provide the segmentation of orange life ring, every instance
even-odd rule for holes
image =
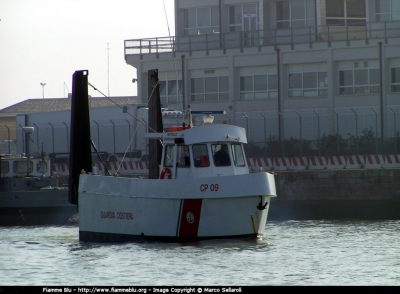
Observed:
[[[172,177],[171,171],[170,169],[165,167],[162,171],[160,175],[159,179],[171,179]]]

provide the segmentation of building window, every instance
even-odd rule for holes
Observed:
[[[279,28],[303,27],[308,26],[315,26],[315,0],[284,0],[276,2],[276,27]]]
[[[379,93],[380,91],[380,86],[379,67],[375,63],[377,62],[354,62],[353,68],[343,69],[339,70],[339,91],[340,95],[345,95]]]
[[[243,5],[229,6],[229,32],[233,32],[252,31],[257,30],[257,4],[245,4]]]
[[[379,21],[383,21],[400,20],[400,1],[398,0],[375,0],[375,20],[379,22]]]
[[[400,67],[393,67],[395,68],[391,68],[391,92],[400,92]]]
[[[289,97],[322,97],[327,96],[327,89],[328,85],[327,78],[327,71],[323,71],[319,72],[311,72],[289,73]]]
[[[219,10],[217,6],[213,7],[209,7],[186,9],[184,11],[184,35],[195,35],[208,34],[219,33]]]
[[[277,98],[277,91],[278,87],[277,74],[256,74],[254,75],[248,75],[240,77],[240,100],[268,99],[269,98]]]
[[[181,103],[182,101],[182,80],[168,80],[164,81],[160,81],[160,98],[161,104],[166,105],[170,104],[171,103]]]
[[[216,74],[214,70],[209,71],[205,71],[203,76],[195,77],[191,78],[191,101],[196,102],[212,101],[225,100],[229,100],[229,80],[228,76],[220,76]]]
[[[26,160],[20,160],[18,161],[14,161],[13,164],[13,173],[17,174],[32,173],[33,171],[33,162],[31,161],[27,162]]]
[[[326,0],[326,25],[338,25],[342,26],[347,25],[365,25],[366,19],[366,9],[365,0]]]

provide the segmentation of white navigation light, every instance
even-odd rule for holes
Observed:
[[[214,116],[207,114],[209,115],[205,115],[203,118],[203,123],[206,124],[212,124],[214,119]]]

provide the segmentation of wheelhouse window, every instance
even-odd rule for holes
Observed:
[[[308,26],[315,26],[315,0],[283,0],[276,2],[276,27],[279,28],[303,27]]]
[[[316,72],[311,72],[289,73],[289,97],[323,97],[327,96],[327,89],[328,85],[327,80],[327,71],[314,71]]]
[[[379,22],[385,21],[400,20],[400,1],[398,0],[375,0],[375,20]]]
[[[380,84],[379,67],[377,61],[364,61],[362,62],[355,62],[351,64],[345,63],[339,66],[344,67],[339,70],[339,91],[340,95],[351,95],[355,94],[357,95],[375,93],[380,93]]]
[[[165,148],[164,162],[164,166],[167,167],[173,167],[174,153],[174,145],[167,145]]]
[[[1,165],[1,170],[0,172],[3,173],[8,173],[9,171],[10,165],[9,167],[9,162],[5,161],[0,161]]]
[[[180,168],[190,167],[190,158],[189,147],[186,145],[178,145],[177,147],[176,162],[176,166]],[[174,155],[175,145],[167,145],[165,148],[164,162],[164,166],[167,167],[173,167],[174,163]]]
[[[191,101],[195,102],[227,100],[229,99],[229,77],[223,73],[220,74],[217,70],[207,70],[206,71],[193,73],[193,77],[191,79]]]
[[[234,165],[238,167],[243,167],[246,165],[245,158],[243,150],[242,145],[238,144],[232,144],[232,154]]]
[[[19,161],[14,161],[13,164],[13,171],[15,174],[32,173],[33,171],[33,162],[31,161],[30,160],[28,164],[26,160],[23,160]]]
[[[197,167],[208,167],[210,164],[208,152],[207,145],[203,144],[196,144],[192,146],[193,156],[194,166]]]
[[[212,144],[211,147],[213,153],[213,157],[214,165],[218,167],[223,166],[230,166],[231,164],[231,160],[227,144]]]
[[[219,11],[218,6],[208,7],[185,9],[183,12],[184,16],[184,36],[191,35],[212,34],[220,32],[219,27]]]
[[[340,26],[349,25],[365,25],[366,21],[366,7],[365,0],[326,0],[326,25],[336,25]]]

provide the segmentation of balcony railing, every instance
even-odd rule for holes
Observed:
[[[239,48],[254,47],[287,45],[308,44],[311,48],[314,43],[326,42],[329,47],[332,41],[346,41],[348,45],[350,41],[357,40],[365,40],[366,44],[372,39],[384,39],[386,43],[389,38],[396,38],[400,37],[400,21],[390,21],[386,22],[372,22],[361,25],[356,25],[336,26],[330,25],[310,27],[279,29],[272,29],[231,33],[209,34],[166,37],[125,40],[125,55],[138,54],[142,55],[147,54],[157,54],[168,52],[187,52],[200,51],[221,50],[225,53],[227,49]]]

